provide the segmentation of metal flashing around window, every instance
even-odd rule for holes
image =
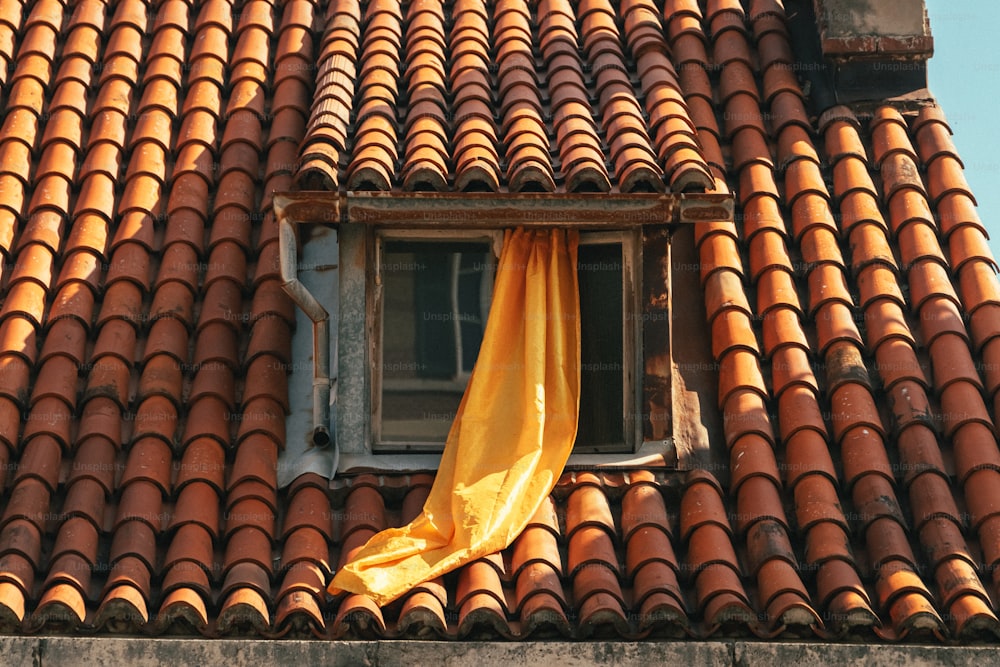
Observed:
[[[623,365],[632,376],[625,390],[625,416],[631,430],[621,451],[614,453],[591,447],[598,453],[573,453],[568,468],[585,468],[678,465],[678,452],[672,436],[670,396],[670,238],[673,232],[689,224],[733,219],[734,197],[720,194],[515,194],[467,193],[294,192],[275,195],[275,214],[286,230],[281,237],[283,255],[306,255],[312,241],[334,235],[336,301],[325,306],[336,309],[334,352],[340,378],[351,378],[339,387],[336,409],[338,468],[334,472],[435,470],[439,454],[420,447],[379,453],[376,392],[381,381],[372,370],[381,361],[371,290],[378,278],[378,238],[499,237],[500,230],[516,226],[559,226],[581,229],[597,239],[611,234],[631,249],[624,253],[623,261],[632,265],[633,278],[625,279],[630,290],[624,294],[623,320],[637,319],[630,324],[635,343],[624,347]],[[302,460],[316,454],[315,447],[307,447]],[[653,265],[665,267],[665,272],[649,269]],[[293,266],[286,260],[286,272]]]
[[[732,194],[700,193],[696,194],[550,193],[518,193],[347,192],[343,193],[305,191],[275,194],[274,209],[279,220],[285,219],[295,224],[332,224],[353,223],[414,229],[421,228],[481,228],[523,226],[554,226],[600,229],[617,229],[650,225],[734,220],[734,198]]]

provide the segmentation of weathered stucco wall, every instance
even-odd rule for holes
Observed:
[[[0,637],[0,651],[6,664],[43,666],[50,665],[126,665],[140,667],[167,664],[219,665],[224,666],[282,664],[353,666],[362,665],[432,665],[443,667],[474,665],[546,664],[564,667],[582,667],[590,665],[701,665],[745,667],[794,664],[798,667],[822,667],[840,664],[864,664],[870,667],[992,664],[997,656],[995,647],[954,647],[899,645],[876,645],[773,642],[535,642],[513,643],[400,641],[371,642],[166,639],[132,639],[69,637]]]

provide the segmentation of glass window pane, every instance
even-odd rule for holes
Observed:
[[[624,441],[623,296],[623,261],[621,244],[610,243],[606,244],[580,244],[578,252],[578,276],[580,288],[581,324],[581,387],[580,418],[576,446],[596,451],[609,448],[620,449]]]
[[[382,288],[382,359],[380,440],[383,445],[444,443],[481,346],[492,293],[496,260],[487,241],[438,241],[384,240],[380,265]],[[624,296],[623,245],[619,242],[580,244],[578,253],[581,317],[581,394],[580,419],[576,447],[582,452],[620,451],[625,444],[625,420],[623,348],[623,310]]]
[[[384,242],[381,263],[381,273],[383,296],[381,438],[383,442],[444,442],[480,347],[490,303],[495,266],[489,244],[485,242],[429,242],[396,240]]]

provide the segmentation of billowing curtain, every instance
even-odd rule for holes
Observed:
[[[509,546],[552,490],[570,455],[577,432],[580,388],[580,328],[577,259],[578,235],[574,230],[507,230],[497,270],[493,299],[479,356],[448,436],[437,475],[421,514],[405,527],[387,529],[373,536],[334,577],[329,590],[334,594],[346,591],[369,595],[379,606],[394,600],[418,584]]]

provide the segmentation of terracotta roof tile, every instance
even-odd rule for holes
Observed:
[[[801,528],[811,531],[819,522],[827,521],[838,525],[844,530],[846,535],[847,525],[846,520],[839,506],[839,500],[835,483],[830,478],[816,475],[807,475],[801,479],[800,484],[795,487],[795,507],[796,521]]]
[[[473,636],[489,636],[502,637],[511,635],[506,620],[505,602],[499,574],[494,564],[486,560],[480,560],[470,564],[460,571],[456,592],[456,597],[459,610],[459,635],[464,637]]]
[[[324,598],[323,585],[330,571],[328,538],[323,529],[318,529],[307,524],[295,530],[289,529],[286,522],[282,565],[286,570],[280,589],[276,624],[279,629],[288,621],[300,629],[306,624],[317,632],[325,628],[325,620],[321,611]],[[330,506],[321,490],[318,495],[319,505]],[[317,487],[299,486],[300,490],[311,488],[318,491]],[[316,506],[313,510],[329,512]]]
[[[1000,404],[1000,294],[985,231],[944,117],[933,104],[915,112],[887,105],[860,119],[844,106],[811,120],[780,3],[676,0],[572,3],[337,1],[162,3],[153,11],[131,0],[108,12],[101,3],[39,0],[0,19],[0,76],[5,112],[0,129],[0,249],[4,256],[0,343],[0,464],[17,468],[4,482],[0,523],[0,610],[6,627],[37,630],[465,639],[791,635],[978,638],[996,636],[993,566],[1000,561],[999,470],[994,419]],[[415,514],[431,479],[426,476],[301,477],[287,490],[277,490],[278,455],[284,445],[294,308],[280,287],[272,194],[299,188],[527,191],[737,189],[741,223],[698,224],[695,234],[728,456],[711,475],[631,470],[615,482],[608,473],[570,472],[512,547],[419,588],[386,610],[359,596],[327,597],[324,588],[334,571],[375,532]]]
[[[185,631],[192,631],[206,630],[208,625],[208,614],[204,599],[198,595],[196,591],[190,588],[177,588],[166,595],[161,605],[161,615],[155,624],[162,632],[174,628]]]
[[[253,519],[260,522],[257,527],[263,530],[267,528],[266,533],[273,534],[273,526],[266,521],[264,506],[269,509],[272,515],[277,511],[277,494],[274,486],[266,482],[255,479],[249,479],[231,485],[226,499],[227,509],[231,509],[239,504],[244,504],[244,509],[250,508],[255,510]],[[234,521],[233,528],[238,525]],[[256,518],[258,513],[261,518]],[[256,512],[259,508],[260,512]]]
[[[444,606],[446,602],[447,593],[441,580],[436,579],[417,586],[402,599],[398,622],[398,632],[404,637],[424,637],[445,636],[447,623]],[[459,607],[465,606],[465,614],[460,614],[460,632],[466,635],[474,631],[482,633],[486,627],[475,627],[489,625],[494,631],[502,629],[501,618],[495,613],[489,613],[496,604],[495,599],[487,595],[489,602],[481,607],[473,607],[475,612],[470,618],[469,613],[468,597],[476,595],[469,590],[476,583],[470,583],[469,570],[475,571],[477,562],[463,567],[458,576],[459,580],[456,591]]]
[[[522,636],[530,636],[548,632],[560,636],[570,636],[571,627],[567,617],[565,603],[562,598],[562,589],[557,576],[550,567],[540,564],[529,566],[517,580],[516,597],[519,602],[516,610],[523,620]]]

